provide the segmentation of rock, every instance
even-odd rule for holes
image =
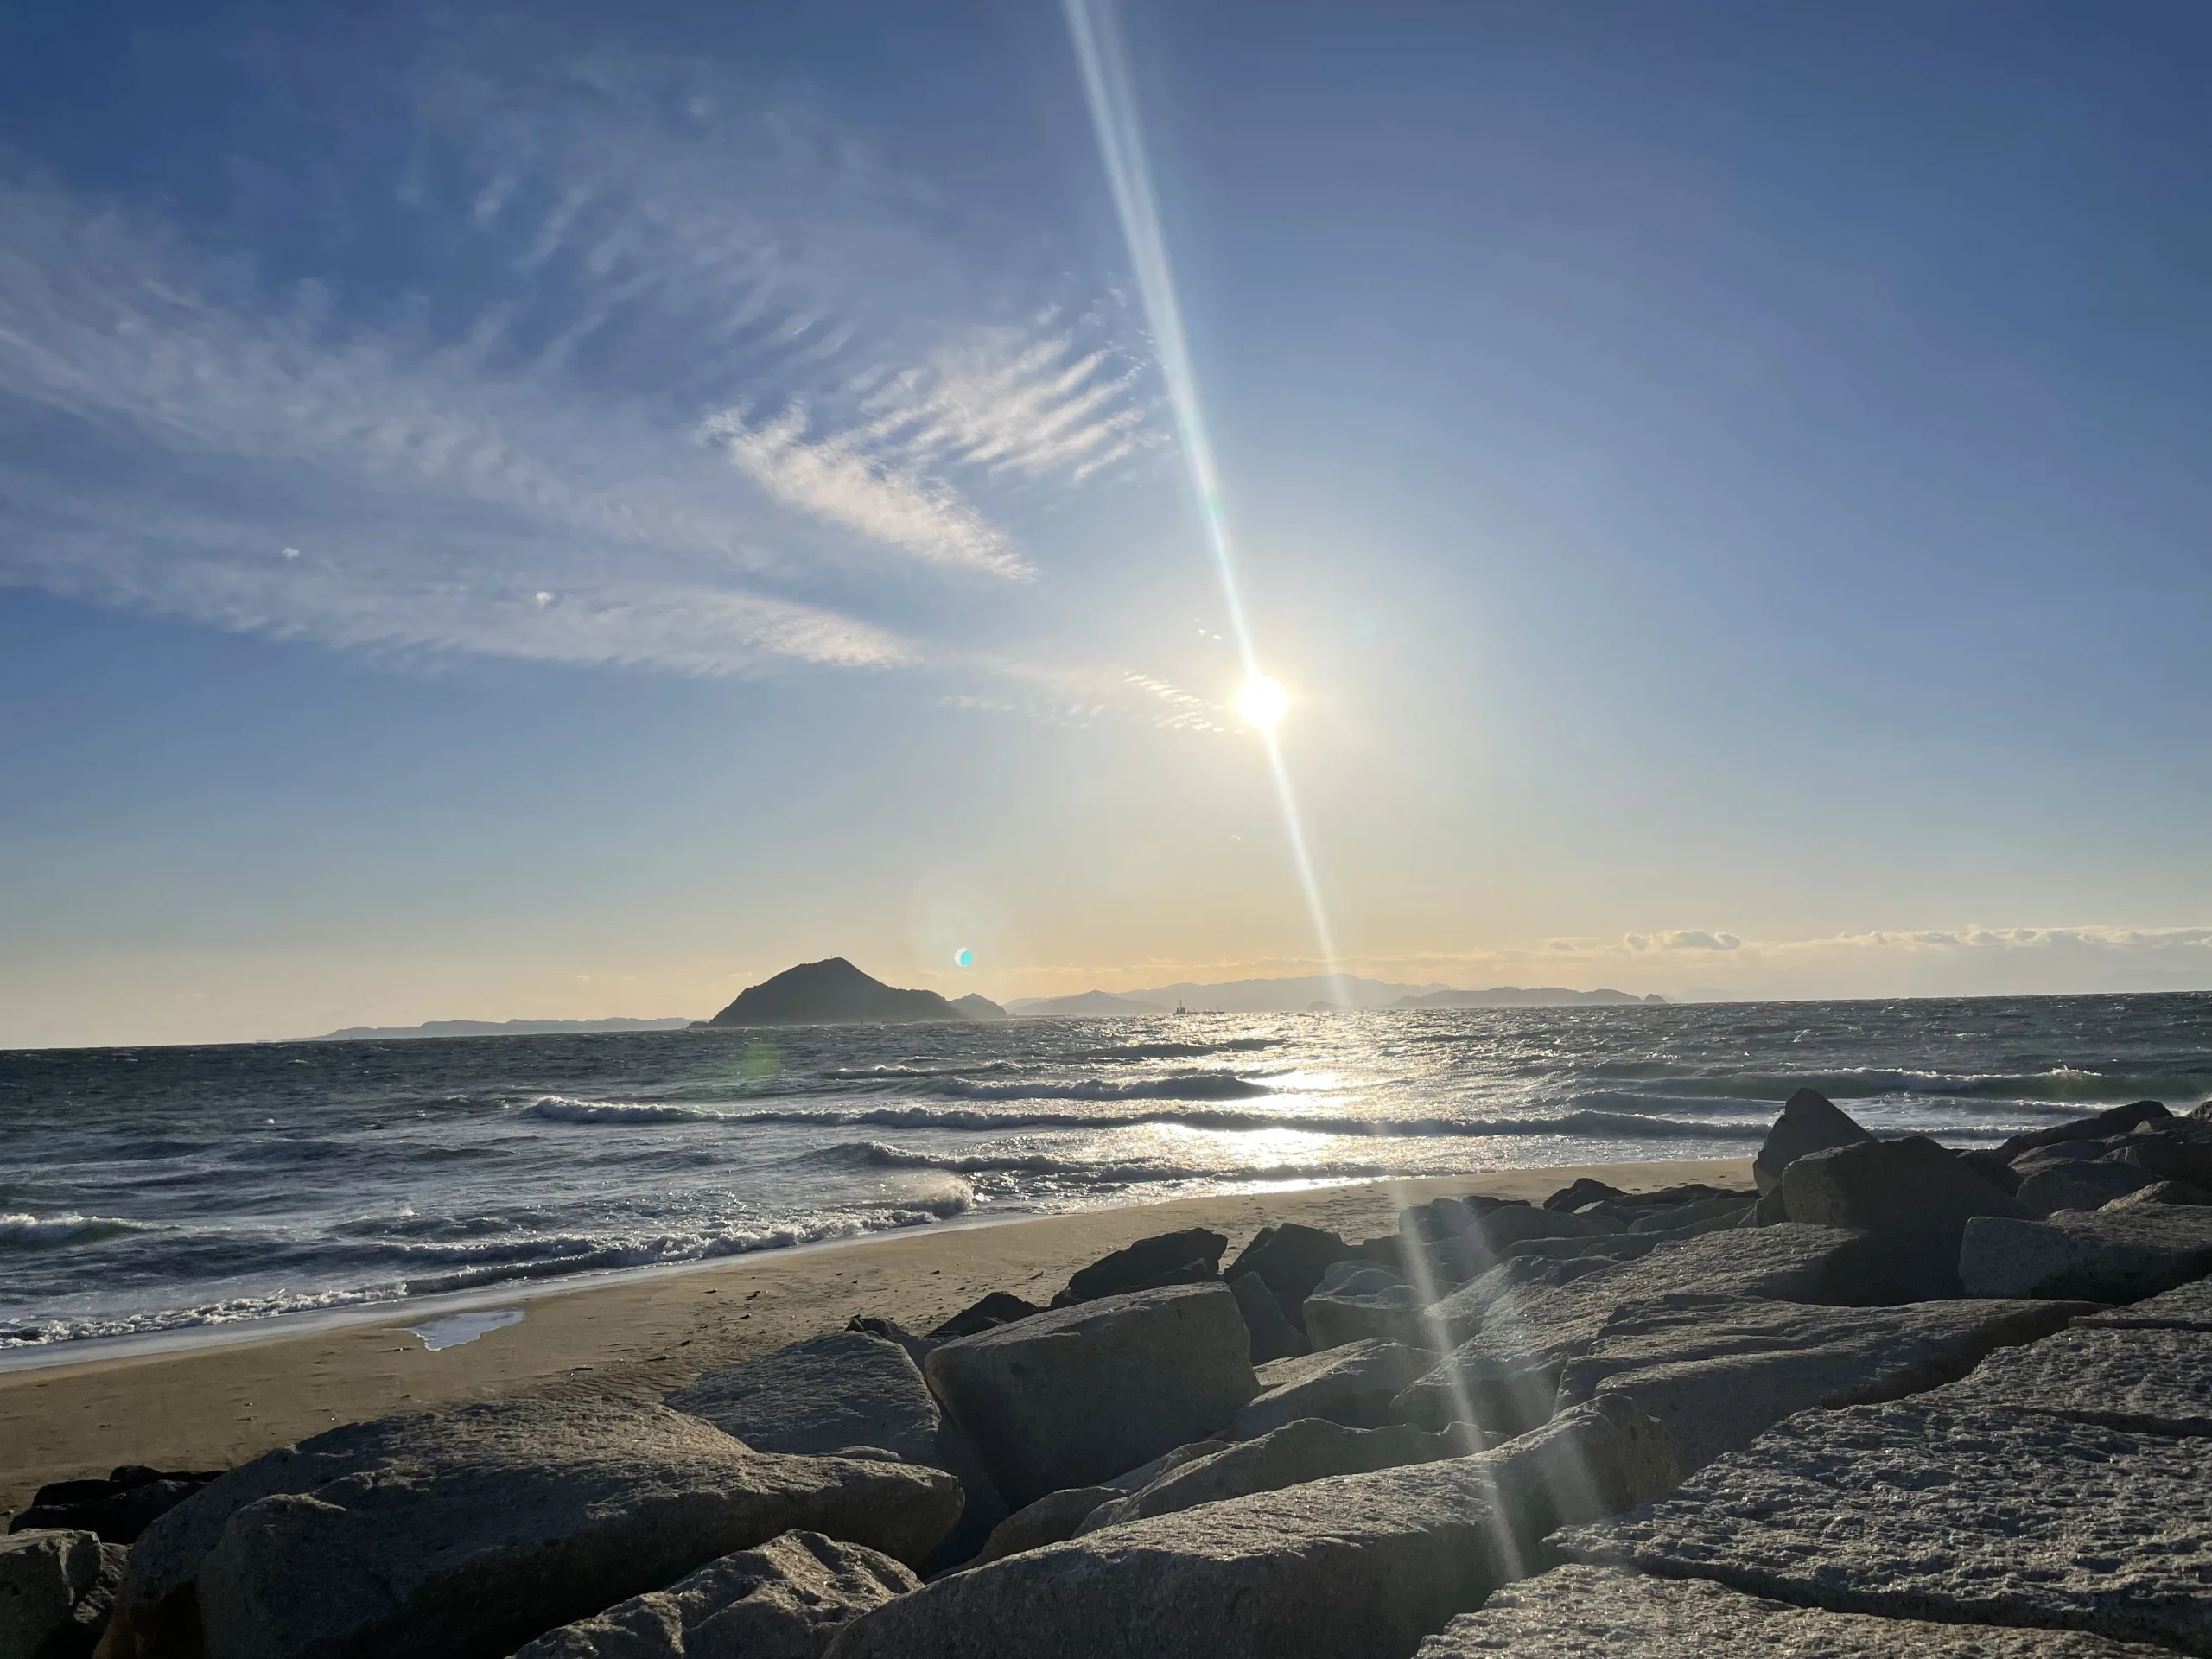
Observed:
[[[1928,1396],[1925,1404],[1947,1409],[1976,1410],[1994,1406],[2099,1424],[2144,1435],[2212,1436],[2212,1332],[2197,1329],[2083,1326],[2024,1346],[1992,1353],[1970,1376]]]
[[[874,1446],[905,1462],[942,1470],[958,1479],[965,1497],[960,1520],[926,1566],[948,1566],[978,1551],[1007,1510],[972,1442],[958,1424],[947,1419],[913,1360],[899,1344],[863,1332],[848,1331],[804,1340],[765,1357],[720,1368],[665,1397],[665,1404],[712,1423],[758,1452],[820,1456]]]
[[[1249,1357],[1255,1365],[1307,1351],[1306,1334],[1290,1323],[1274,1294],[1256,1273],[1248,1273],[1231,1281],[1230,1285],[1249,1334]]]
[[[1019,1323],[949,1342],[931,1354],[925,1368],[930,1385],[979,1444],[1002,1492],[1016,1505],[1061,1488],[1090,1485],[1181,1443],[1224,1427],[1258,1389],[1249,1357],[1249,1334],[1230,1288],[1217,1284],[1128,1293],[1033,1316]]]
[[[1432,1367],[1435,1357],[1428,1351],[1382,1339],[1369,1339],[1325,1349],[1313,1355],[1281,1360],[1259,1368],[1256,1375],[1262,1391],[1240,1409],[1228,1428],[1231,1439],[1246,1440],[1301,1418],[1321,1418],[1354,1427],[1373,1427],[1390,1421],[1391,1403],[1397,1394]]]
[[[1607,1324],[1586,1353],[1566,1363],[1555,1402],[1562,1408],[1604,1394],[1623,1394],[1673,1435],[1686,1471],[1748,1446],[1770,1426],[1802,1410],[1879,1402],[1917,1393],[1963,1377],[1995,1349],[2043,1339],[2092,1306],[2080,1303],[2005,1300],[1929,1302],[1876,1308],[1833,1308],[1754,1299],[1674,1295],[1625,1312]]]
[[[1344,1287],[1320,1289],[1306,1300],[1303,1308],[1310,1344],[1316,1351],[1357,1342],[1379,1340],[1418,1346],[1429,1342],[1422,1318],[1426,1300],[1413,1286],[1376,1270],[1371,1278],[1363,1274]]]
[[[2154,1184],[2152,1176],[2127,1163],[2107,1159],[2062,1164],[2041,1168],[2023,1179],[2014,1195],[2024,1211],[2032,1216],[2046,1216],[2062,1210],[2094,1210],[2114,1199]]]
[[[2212,1330],[2212,1279],[2196,1281],[2124,1307],[2108,1309],[2079,1321],[2084,1326],[2152,1329],[2174,1328]]]
[[[2158,1180],[2178,1181],[2201,1187],[2212,1186],[2212,1129],[2194,1122],[2177,1121],[2169,1125],[2146,1126],[2115,1143],[2115,1156]]]
[[[1571,1564],[1504,1587],[1477,1612],[1462,1615],[1421,1645],[1415,1659],[1614,1659],[1627,1654],[1643,1659],[1833,1659],[1861,1655],[1867,1659],[2152,1659],[2164,1650],[2135,1644],[2120,1644],[2072,1631],[2011,1630],[1840,1613],[1750,1596],[1702,1580],[1666,1580],[1605,1567]]]
[[[1002,1559],[1069,1539],[1089,1514],[1100,1505],[1128,1495],[1120,1486],[1101,1484],[1060,1490],[1048,1494],[1012,1514],[994,1529],[982,1549],[960,1570],[973,1571]]]
[[[1229,1242],[1224,1236],[1200,1227],[1142,1239],[1073,1274],[1065,1289],[1056,1296],[1052,1306],[1059,1308],[1132,1291],[1211,1281],[1218,1278],[1218,1262]]]
[[[904,1566],[881,1553],[806,1531],[793,1531],[758,1548],[718,1559],[667,1588],[622,1602],[590,1618],[551,1630],[523,1647],[514,1659],[818,1659],[838,1627],[895,1596],[919,1588],[920,1581]]]
[[[163,1471],[137,1465],[115,1468],[107,1478],[53,1482],[38,1489],[30,1505],[10,1519],[8,1531],[48,1529],[85,1530],[111,1544],[132,1544],[152,1521],[218,1477],[221,1471]]]
[[[796,966],[746,990],[705,1024],[715,1027],[806,1024],[960,1021],[967,1016],[935,991],[895,989],[872,977],[842,957]]]
[[[1976,1296],[2060,1296],[2107,1302],[2131,1302],[2212,1273],[2212,1211],[2192,1206],[2146,1205],[2127,1210],[2061,1213],[2041,1221],[1986,1217],[1970,1221],[1962,1241],[1958,1268],[1966,1294]]]
[[[10,1659],[82,1659],[92,1652],[107,1623],[112,1602],[124,1575],[127,1551],[82,1529],[16,1529],[0,1542],[0,1654]]]
[[[893,1319],[870,1316],[854,1316],[848,1323],[846,1329],[894,1342],[903,1348],[918,1368],[929,1352],[937,1345],[937,1340],[926,1336],[918,1336],[906,1330]]]
[[[1800,1156],[1789,1166],[1783,1180],[1785,1209],[1791,1222],[1859,1229],[1872,1235],[1889,1294],[1882,1300],[1912,1300],[1961,1294],[1958,1265],[1961,1238],[1970,1218],[1980,1217],[2016,1217],[2024,1214],[2018,1202],[1971,1172],[1934,1141],[1915,1135],[1893,1141],[1865,1141]]]
[[[407,1655],[412,1659],[497,1659],[546,1630],[668,1584],[716,1558],[804,1527],[914,1561],[925,1557],[957,1520],[962,1496],[950,1476],[913,1465],[757,1453],[707,1422],[659,1406],[521,1401],[350,1425],[261,1456],[222,1477],[154,1522],[135,1548],[103,1653],[110,1659],[207,1655],[208,1659],[302,1659],[318,1655]]]
[[[1582,1177],[1543,1200],[1542,1207],[1550,1211],[1573,1212],[1587,1205],[1611,1199],[1622,1199],[1629,1196],[1622,1190],[1589,1177]]]
[[[2212,1440],[2149,1439],[2087,1423],[2002,1409],[1960,1412],[1916,1402],[1801,1414],[1770,1430],[1747,1451],[1718,1460],[1660,1503],[1611,1522],[1571,1529],[1551,1541],[1564,1557],[1675,1577],[1694,1575],[1796,1604],[1900,1618],[2073,1630],[2200,1653],[2212,1650]]]
[[[1543,1422],[1551,1413],[1560,1370],[1568,1359],[1584,1351],[1616,1316],[1672,1293],[1704,1293],[1828,1304],[1870,1300],[1865,1239],[1843,1230],[1786,1224],[1770,1228],[1719,1230],[1554,1286],[1493,1294],[1478,1308],[1469,1294],[1483,1287],[1482,1281],[1429,1309],[1429,1328],[1446,1337],[1478,1324],[1433,1370],[1407,1389],[1393,1404],[1396,1416],[1433,1429],[1459,1420],[1510,1433]]]
[[[1291,1323],[1303,1329],[1300,1306],[1316,1287],[1328,1268],[1346,1255],[1349,1248],[1338,1234],[1294,1223],[1263,1227],[1224,1274],[1232,1281],[1248,1273],[1257,1274],[1274,1294]]]
[[[934,1344],[972,1335],[1012,1324],[1046,1310],[1007,1293],[994,1292],[956,1314],[928,1333],[927,1340]]]
[[[2212,1205],[2212,1190],[2178,1181],[2154,1181],[2149,1185],[2113,1199],[2097,1207],[2107,1211],[2132,1209],[2146,1205]]]
[[[2024,1154],[2008,1166],[2022,1177],[2056,1166],[2094,1160],[2108,1156],[2116,1147],[2110,1140],[2079,1139],[2050,1144]]]
[[[1663,1490],[1673,1478],[1663,1434],[1623,1408],[1587,1408],[1510,1446],[1484,1454],[1313,1482],[1117,1526],[938,1580],[852,1623],[830,1647],[831,1659],[962,1659],[1015,1654],[1036,1659],[1402,1659],[1425,1634],[1529,1569],[1544,1534],[1573,1517],[1608,1513]]]
[[[2030,1152],[2068,1141],[2098,1141],[2132,1131],[2139,1124],[2169,1120],[2171,1115],[2161,1102],[2144,1101],[2007,1139],[1995,1150],[1999,1158],[2011,1163]]]
[[[2022,1178],[2021,1173],[1991,1149],[1976,1148],[1960,1152],[1957,1155],[1961,1162],[1975,1173],[2008,1194],[2017,1194]]]
[[[1627,1225],[1631,1234],[1684,1233],[1692,1229],[1717,1228],[1734,1224],[1758,1204],[1758,1195],[1752,1193],[1726,1193],[1714,1198],[1668,1207],[1638,1217]]]
[[[1185,1464],[1133,1493],[1098,1506],[1077,1526],[1072,1536],[1083,1536],[1105,1527],[1338,1475],[1353,1474],[1454,1457],[1482,1448],[1465,1433],[1431,1433],[1402,1423],[1376,1429],[1351,1428],[1318,1418],[1291,1422],[1266,1434]]]
[[[1802,1087],[1789,1097],[1770,1128],[1754,1162],[1753,1175],[1758,1195],[1764,1196],[1781,1184],[1784,1170],[1796,1160],[1812,1153],[1875,1141],[1875,1136],[1815,1090]]]

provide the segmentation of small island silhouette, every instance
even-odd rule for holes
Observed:
[[[965,995],[955,1002],[931,990],[893,988],[864,972],[842,957],[795,966],[741,992],[732,1002],[709,1020],[696,1023],[704,1028],[799,1024],[909,1023],[1005,1018],[1005,1011],[981,995]]]

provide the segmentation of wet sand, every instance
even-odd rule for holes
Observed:
[[[1402,1205],[1471,1191],[1536,1200],[1583,1174],[1636,1192],[1694,1181],[1749,1189],[1749,1159],[1504,1171],[1250,1195],[1208,1197],[994,1224],[949,1225],[569,1285],[471,1297],[476,1309],[519,1309],[524,1316],[459,1344],[432,1350],[409,1326],[427,1323],[425,1306],[393,1304],[344,1325],[119,1354],[0,1375],[0,1514],[22,1507],[41,1483],[99,1475],[124,1462],[175,1469],[219,1469],[340,1424],[402,1411],[514,1396],[652,1398],[714,1367],[843,1326],[853,1315],[885,1316],[922,1332],[994,1289],[1046,1301],[1074,1270],[1141,1236],[1202,1224],[1229,1235],[1232,1256],[1267,1222],[1299,1221],[1357,1239],[1389,1230]]]

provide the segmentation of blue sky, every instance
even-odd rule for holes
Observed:
[[[790,961],[841,953],[895,981],[1006,995],[1316,970],[1318,947],[1261,742],[1232,710],[1243,669],[1185,467],[1172,392],[1059,10],[1001,4],[16,8],[0,35],[0,1044],[236,1039],[429,1018],[702,1014]],[[2207,868],[2212,279],[2212,19],[2194,5],[1129,4],[1098,17],[1118,32],[1259,656],[1294,696],[1280,735],[1344,967],[1392,978],[1790,996],[2212,986],[2212,875]]]

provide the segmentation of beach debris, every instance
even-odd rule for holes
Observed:
[[[873,1446],[898,1459],[944,1471],[957,1478],[967,1499],[958,1523],[923,1565],[927,1569],[950,1565],[975,1554],[1007,1510],[968,1433],[944,1412],[907,1351],[897,1343],[863,1332],[848,1331],[806,1339],[763,1357],[714,1370],[664,1397],[665,1405],[707,1421],[758,1452],[826,1456],[856,1446]]]
[[[12,1517],[8,1530],[11,1533],[35,1529],[76,1529],[90,1532],[108,1544],[133,1544],[152,1522],[213,1480],[223,1471],[165,1471],[142,1465],[124,1465],[114,1468],[107,1478],[52,1482],[38,1489],[29,1506]]]
[[[106,1659],[345,1654],[468,1659],[507,1654],[542,1632],[672,1582],[710,1560],[804,1528],[914,1562],[925,1559],[955,1523],[962,1502],[957,1482],[940,1471],[906,1465],[755,1452],[706,1421],[659,1406],[530,1400],[379,1420],[331,1431],[242,1465],[161,1517],[135,1547],[103,1651]]]
[[[1127,1293],[1032,1316],[1014,1324],[947,1343],[930,1354],[924,1370],[931,1386],[977,1441],[1007,1499],[1019,1506],[1060,1488],[1091,1484],[1184,1441],[1199,1438],[1225,1425],[1258,1389],[1249,1357],[1249,1335],[1233,1294],[1217,1283]]]
[[[1780,1187],[1789,1221],[1860,1230],[1872,1236],[1885,1286],[1879,1300],[1919,1300],[1961,1294],[1958,1267],[1961,1238],[1970,1218],[2024,1215],[2018,1202],[1965,1166],[1948,1150],[1923,1136],[1909,1136],[1896,1141],[1860,1142],[1809,1154],[1789,1163]]]
[[[1289,1322],[1273,1292],[1256,1274],[1248,1273],[1229,1281],[1250,1336],[1249,1358],[1255,1366],[1275,1359],[1306,1352],[1309,1345],[1306,1333]]]
[[[1665,1436],[1624,1406],[1605,1402],[1566,1414],[1538,1433],[1487,1453],[1322,1479],[1116,1526],[938,1580],[852,1622],[830,1645],[830,1659],[945,1659],[987,1653],[1111,1659],[1382,1659],[1410,1653],[1422,1636],[1536,1566],[1541,1537],[1565,1522],[1608,1514],[1665,1491],[1677,1478]]]
[[[1238,1411],[1227,1430],[1233,1440],[1249,1440],[1302,1418],[1322,1418],[1355,1427],[1374,1427],[1392,1421],[1391,1404],[1396,1395],[1433,1365],[1435,1356],[1429,1351],[1384,1339],[1372,1338],[1326,1348],[1309,1355],[1282,1358],[1255,1368],[1262,1391]]]
[[[548,1632],[522,1648],[514,1659],[817,1659],[842,1625],[895,1596],[919,1588],[920,1580],[887,1554],[808,1531],[796,1529],[760,1547],[720,1558],[669,1586],[616,1605],[593,1617]]]
[[[113,1599],[123,1578],[128,1551],[83,1529],[40,1529],[15,1531],[0,1542],[0,1655],[25,1659],[83,1659],[92,1651],[108,1622]]]
[[[1218,1262],[1228,1244],[1226,1236],[1202,1227],[1143,1238],[1075,1273],[1050,1306],[1057,1309],[1128,1292],[1211,1281],[1219,1278]]]
[[[1630,1653],[1643,1659],[1770,1659],[1771,1656],[1880,1655],[1883,1659],[2153,1659],[2165,1650],[2138,1644],[2121,1644],[2074,1631],[1997,1628],[1838,1612],[1751,1596],[1704,1579],[1664,1579],[1611,1568],[1577,1564],[1560,1567],[1500,1590],[1478,1611],[1459,1616],[1420,1646],[1414,1659],[1590,1659]]]
[[[2038,1220],[1984,1217],[1974,1219],[1966,1227],[1959,1255],[1960,1277],[1968,1294],[1996,1296],[2069,1296],[2105,1302],[2133,1302],[2212,1273],[2212,1209],[2194,1205],[2144,1205],[2088,1212],[2063,1212]]]
[[[1798,1159],[1815,1152],[1872,1141],[1877,1138],[1819,1091],[1807,1086],[1791,1094],[1768,1133],[1752,1166],[1757,1192],[1763,1197],[1780,1185],[1785,1169]]]
[[[1804,1412],[1776,1427],[1745,1451],[1715,1461],[1670,1495],[1634,1515],[1567,1531],[1550,1541],[1566,1558],[1675,1577],[1704,1578],[1802,1605],[1905,1619],[2068,1630],[2202,1654],[2212,1641],[2212,1439],[2137,1434],[2055,1415],[2003,1408],[1950,1408],[1929,1398],[1908,1403]]]

